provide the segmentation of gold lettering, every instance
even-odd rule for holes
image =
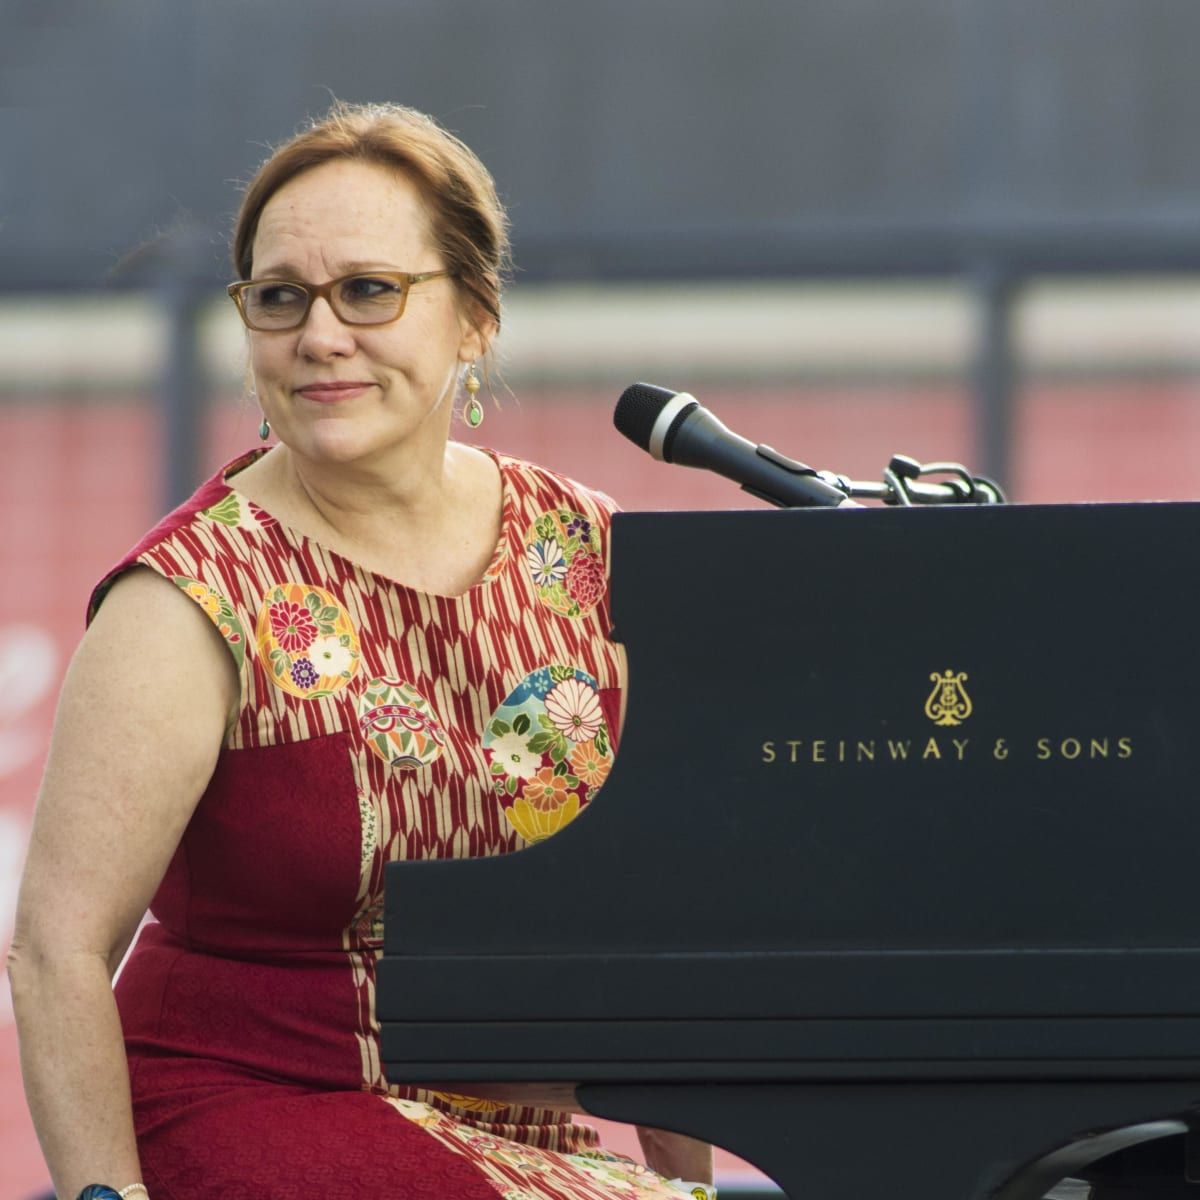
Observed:
[[[1060,745],[1060,752],[1065,759],[1069,760],[1073,760],[1079,757],[1082,749],[1080,742],[1074,738],[1065,738]]]
[[[815,763],[819,762],[822,763],[826,761],[825,756],[825,742],[822,738],[812,741],[812,761]]]
[[[1121,737],[1117,739],[1118,751],[1117,758],[1126,759],[1132,757],[1133,754],[1132,737]]]
[[[952,741],[956,749],[958,761],[963,761],[965,757],[965,753],[969,740],[965,738],[961,740],[953,737]]]
[[[797,763],[797,756],[798,748],[803,744],[802,740],[789,740],[787,744],[790,748],[790,763]]]
[[[1001,762],[1009,756],[1009,751],[1004,738],[997,738],[994,744],[993,751],[993,758]]]
[[[898,760],[903,761],[907,759],[909,751],[911,747],[911,741],[897,742],[888,739],[888,746],[891,759],[894,761]]]
[[[927,759],[931,757],[941,760],[941,752],[939,747],[935,738],[931,736],[922,755],[922,759]]]
[[[1109,755],[1109,739],[1107,737],[1100,739],[1094,738],[1090,739],[1090,752],[1089,757],[1094,759],[1098,757],[1106,759]]]
[[[768,764],[772,763],[776,760],[775,745],[773,741],[768,741],[763,743],[762,748],[762,762]]]
[[[1052,753],[1048,738],[1038,738],[1036,742],[1037,752],[1037,759],[1044,761],[1052,757]]]
[[[858,741],[856,751],[856,759],[858,762],[867,761],[873,762],[875,758],[875,742],[872,740],[868,742]]]
[[[844,740],[838,739],[838,761],[845,763],[845,744]]]

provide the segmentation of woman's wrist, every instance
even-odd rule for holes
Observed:
[[[90,1184],[84,1187],[78,1195],[75,1200],[149,1200],[149,1193],[144,1184],[138,1182],[126,1186],[118,1190],[108,1185],[100,1184]]]

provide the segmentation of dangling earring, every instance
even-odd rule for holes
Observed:
[[[265,414],[259,427],[258,433],[261,440],[265,442],[270,437],[270,426]]]
[[[463,387],[470,397],[465,413],[465,419],[470,428],[478,429],[484,421],[484,410],[477,396],[481,386],[474,363],[468,365]]]

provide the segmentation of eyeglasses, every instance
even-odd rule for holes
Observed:
[[[226,288],[245,324],[251,330],[269,332],[294,330],[304,325],[315,299],[324,298],[342,323],[360,326],[384,325],[397,320],[403,315],[410,287],[424,281],[452,275],[449,270],[414,274],[383,271],[349,275],[318,285],[272,279],[235,282]]]

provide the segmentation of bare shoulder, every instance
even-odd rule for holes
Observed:
[[[137,679],[153,691],[165,685],[173,669],[185,668],[195,674],[193,694],[201,704],[207,697],[203,686],[215,684],[228,712],[236,703],[238,696],[237,672],[216,628],[199,607],[174,584],[148,567],[135,566],[119,577],[109,589],[76,653],[73,669],[100,667],[113,682]]]

